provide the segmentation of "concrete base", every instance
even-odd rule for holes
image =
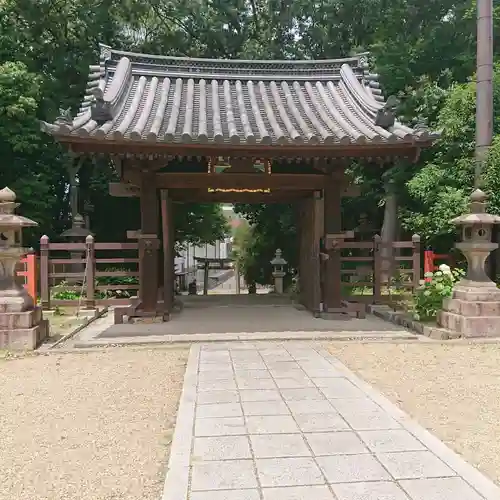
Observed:
[[[19,350],[34,350],[48,336],[49,330],[48,320],[42,318],[42,309],[38,307],[31,311],[21,312],[8,312],[0,314],[0,348],[4,349]]]
[[[442,311],[438,315],[438,325],[443,328],[466,338],[477,337],[500,337],[500,290],[493,284],[486,286],[473,286],[472,283],[467,282],[457,286],[454,291],[452,298],[445,300]]]

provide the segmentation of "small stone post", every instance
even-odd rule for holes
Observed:
[[[274,284],[275,290],[277,294],[284,294],[283,279],[286,274],[284,269],[287,264],[286,260],[282,258],[282,251],[279,249],[277,249],[274,258],[270,262],[273,267],[272,275],[274,279]]]
[[[445,300],[442,311],[438,314],[438,325],[452,332],[452,336],[471,337],[500,337],[500,291],[494,282],[490,280],[485,271],[485,263],[488,256],[499,245],[491,242],[492,228],[494,224],[500,224],[500,217],[486,213],[486,194],[477,188],[470,197],[470,213],[455,218],[452,222],[462,228],[462,242],[456,244],[456,248],[462,251],[468,262],[468,268],[467,275],[455,286],[452,298]]]
[[[26,289],[17,282],[15,275],[15,268],[21,257],[29,251],[21,247],[21,231],[23,227],[36,226],[36,222],[21,216],[15,215],[14,210],[20,205],[15,202],[17,196],[10,189],[5,188],[0,191],[0,348],[18,350],[34,350],[47,334],[47,322],[42,319],[42,310],[34,304],[33,298],[29,295]]]

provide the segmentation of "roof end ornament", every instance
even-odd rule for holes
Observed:
[[[70,107],[65,109],[63,108],[59,108],[59,116],[56,118],[55,123],[57,125],[61,125],[72,126],[73,122],[73,118],[72,116],[71,109]]]
[[[91,92],[94,97],[94,100],[91,105],[91,118],[95,121],[100,125],[101,125],[113,119],[112,108],[110,103],[104,100],[104,94],[101,88],[98,87],[92,90]]]
[[[393,126],[396,120],[396,110],[400,103],[399,99],[396,96],[392,95],[388,97],[386,102],[382,108],[378,110],[375,120],[375,125],[379,126],[385,129],[388,129]]]

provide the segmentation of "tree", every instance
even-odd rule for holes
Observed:
[[[404,210],[404,223],[407,228],[417,232],[431,244],[439,249],[449,250],[454,238],[455,230],[449,220],[465,211],[474,182],[475,108],[475,82],[455,85],[449,90],[435,125],[442,130],[442,135],[428,155],[424,165],[407,184],[413,203]],[[489,210],[500,215],[500,200],[497,193],[498,177],[500,166],[498,152],[498,137],[495,138],[484,176],[484,188],[490,195]],[[494,74],[494,135],[500,134],[500,121],[498,117],[500,112],[500,66],[496,66]]]
[[[99,41],[126,49],[137,33],[134,29],[134,19],[138,19],[144,11],[144,5],[137,1],[99,0],[49,0],[34,3],[28,0],[5,0],[0,3],[0,64],[9,64],[2,71],[0,106],[1,113],[0,147],[6,167],[0,170],[0,182],[17,190],[23,213],[40,224],[33,235],[40,236],[42,232],[56,238],[69,224],[68,183],[67,164],[75,160],[50,137],[40,132],[36,118],[52,121],[56,118],[59,108],[70,108],[75,112],[81,103],[88,74],[88,64],[95,64],[99,57]],[[139,212],[137,200],[111,198],[107,191],[107,183],[117,178],[108,160],[97,159],[93,161],[85,161],[79,173],[81,206],[85,201],[94,206],[92,227],[97,239],[123,240],[126,230],[139,228]],[[225,221],[218,206],[190,204],[178,206],[176,212],[177,235],[184,240],[197,243],[214,241],[224,233]],[[162,52],[162,37],[156,34],[156,50]],[[184,38],[177,32],[177,45],[182,54],[181,42]],[[139,43],[136,50],[144,50],[148,47]],[[15,109],[9,99],[20,101]],[[35,244],[37,238],[32,238],[28,243]]]

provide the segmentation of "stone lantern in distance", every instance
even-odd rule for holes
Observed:
[[[15,349],[34,349],[45,335],[47,324],[43,323],[41,308],[36,307],[32,298],[24,288],[17,282],[15,274],[16,266],[23,255],[27,254],[27,250],[21,246],[22,239],[21,232],[24,227],[37,226],[36,222],[15,214],[14,210],[20,205],[15,202],[17,196],[10,189],[5,188],[0,191],[0,348]]]
[[[279,249],[277,249],[274,258],[270,262],[273,267],[272,275],[274,279],[274,285],[276,293],[283,294],[283,279],[286,274],[285,269],[287,262],[282,256],[282,251]]]
[[[464,255],[467,259],[468,267],[466,276],[455,285],[452,297],[444,301],[442,310],[438,316],[438,325],[452,332],[456,336],[469,337],[500,336],[500,291],[495,284],[487,275],[485,269],[485,263],[489,254],[499,246],[491,242],[492,226],[500,223],[500,217],[486,213],[486,194],[477,188],[470,197],[470,212],[451,220],[456,225],[461,227],[462,239],[456,246]]]

